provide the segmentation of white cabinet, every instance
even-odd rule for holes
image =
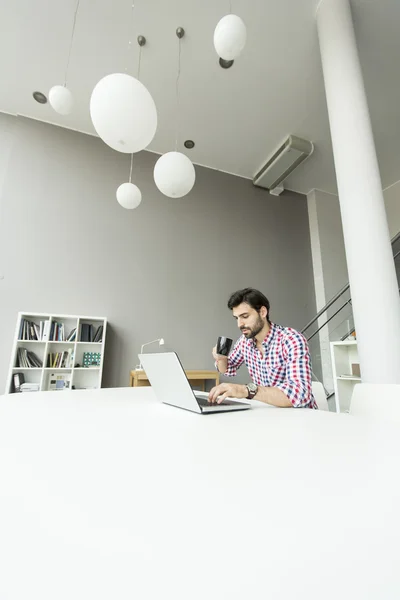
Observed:
[[[23,383],[19,391],[36,391],[86,389],[100,388],[103,369],[107,319],[103,317],[93,317],[70,315],[56,315],[41,313],[19,312],[18,316],[5,394],[16,392],[15,384]]]
[[[361,377],[355,374],[353,365],[359,365],[358,353],[356,340],[350,340],[346,341],[332,342],[330,343],[331,350],[332,368],[335,396],[336,412],[348,412],[354,387],[356,384],[361,382]]]

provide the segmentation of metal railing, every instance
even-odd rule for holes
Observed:
[[[307,324],[301,331],[309,342],[315,338],[326,327],[328,332],[327,338],[331,341],[343,341],[347,339],[355,332],[354,321],[351,326],[349,321],[353,321],[352,308],[352,303],[350,293],[350,285],[348,282],[344,287],[335,294],[325,305]],[[393,251],[393,258],[397,266],[400,265],[400,231],[392,238],[391,243]],[[343,321],[340,321],[341,316],[344,315],[346,307],[350,309],[350,313],[343,317]],[[324,386],[325,391],[328,398],[332,397],[334,392],[329,392]],[[315,380],[320,381],[314,372],[312,373]],[[346,330],[343,326],[344,322],[349,323]],[[315,327],[312,332],[308,333],[313,324]],[[337,335],[336,339],[331,339],[332,335]],[[341,301],[339,306],[335,304]],[[333,327],[334,334],[331,332]],[[329,323],[331,325],[328,330]],[[342,333],[338,333],[341,329]],[[348,297],[345,296],[347,292]],[[325,319],[321,319],[325,316]]]
[[[326,313],[333,306],[335,302],[345,294],[350,288],[350,284],[348,283],[329,301],[301,331],[301,332],[307,339],[309,341],[324,327],[338,314],[340,313],[342,309],[348,305],[351,305],[351,298],[344,302],[341,307],[336,310],[334,314],[327,318],[326,322],[319,326],[317,330],[313,332],[310,336],[305,335],[305,332]],[[396,243],[400,240],[400,231],[397,235],[392,238],[391,243],[393,249]],[[400,248],[393,256],[395,261],[400,255]]]

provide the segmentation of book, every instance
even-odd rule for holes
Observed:
[[[90,335],[89,324],[85,323],[82,323],[81,326],[81,332],[80,341],[85,342],[90,342]]]
[[[29,363],[31,367],[41,368],[43,366],[42,362],[36,355],[36,354],[30,351],[27,351],[27,358]]]
[[[69,334],[66,341],[74,341],[76,337],[76,328],[74,328]]]
[[[103,325],[100,325],[97,329],[93,339],[94,342],[100,342],[102,341],[103,331]]]
[[[24,374],[22,373],[14,373],[13,378],[14,392],[18,392],[17,393],[21,391],[21,386],[25,381]]]
[[[36,354],[30,351],[25,348],[18,348],[17,355],[17,367],[24,368],[42,368],[42,361],[38,358]]]
[[[48,320],[44,322],[42,338],[43,341],[47,341],[49,340],[50,328],[50,320]]]

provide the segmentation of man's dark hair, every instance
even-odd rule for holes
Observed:
[[[270,305],[269,301],[264,294],[257,290],[252,288],[244,288],[233,293],[230,297],[228,301],[228,308],[232,310],[233,308],[238,306],[242,303],[247,303],[254,309],[258,312],[260,312],[262,306],[265,306],[268,312],[267,315],[267,319],[268,323],[271,323],[269,316],[270,309]]]

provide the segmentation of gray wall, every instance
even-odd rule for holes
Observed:
[[[273,321],[300,328],[316,313],[306,198],[292,193],[273,198],[266,191],[253,187],[250,181],[196,166],[197,181],[188,197],[176,200],[168,199],[158,192],[151,176],[157,155],[143,152],[135,157],[134,177],[144,197],[138,210],[126,211],[118,205],[114,195],[118,185],[128,179],[130,158],[113,151],[98,139],[30,120],[0,115],[0,270],[0,298],[0,390],[4,389],[18,311],[82,314],[108,316],[109,324],[103,385],[108,386],[128,386],[129,371],[135,366],[141,343],[163,336],[169,349],[177,350],[186,368],[213,368],[211,349],[218,335],[237,337],[237,327],[225,303],[230,293],[244,286],[260,288],[271,300]],[[247,380],[246,372],[239,380]]]
[[[348,276],[339,201],[338,196],[314,189],[310,194],[309,198],[313,198],[316,209],[317,220],[313,222],[312,228],[318,227],[319,248],[322,272],[315,272],[315,282],[323,280],[326,303],[348,282]],[[384,200],[391,239],[400,231],[400,181],[383,190]],[[311,235],[316,233],[311,229]]]
[[[390,234],[392,239],[400,230],[400,180],[398,182],[385,189],[383,193],[384,195],[386,209],[387,215]]]

